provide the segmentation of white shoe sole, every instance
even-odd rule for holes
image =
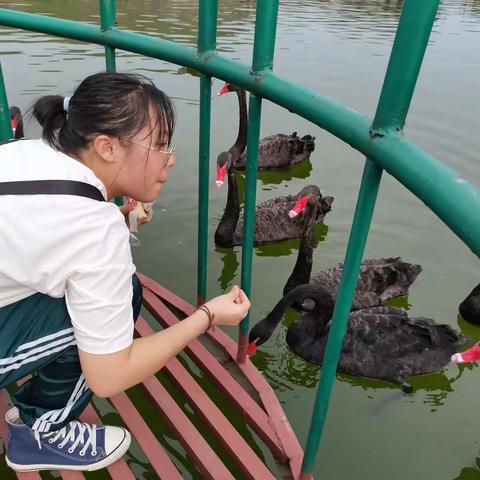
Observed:
[[[28,471],[51,470],[66,470],[89,471],[93,471],[108,467],[109,466],[118,460],[122,458],[129,448],[131,441],[131,434],[125,429],[125,438],[113,452],[109,456],[98,462],[87,465],[77,465],[43,464],[29,464],[27,465],[17,464],[10,461],[7,453],[6,458],[6,462],[9,467],[16,471],[22,471],[26,472]]]

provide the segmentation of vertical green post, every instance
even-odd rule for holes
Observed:
[[[8,101],[4,81],[2,69],[0,63],[0,142],[4,142],[9,140],[13,138],[13,132],[10,119]]]
[[[117,26],[116,13],[116,0],[99,0],[99,4],[101,24],[101,28],[102,32],[105,32],[113,27]],[[115,72],[116,68],[115,49],[107,45],[105,47],[105,52],[106,70],[109,72]],[[114,197],[114,203],[119,206],[123,205],[123,197]]]
[[[321,376],[317,392],[301,473],[300,480],[313,480],[312,472],[327,415],[329,402],[350,310],[353,296],[367,239],[382,174],[382,169],[367,158],[366,162],[349,240],[330,331],[325,352]],[[372,139],[388,130],[401,130],[404,124],[437,9],[439,0],[405,0],[377,110],[372,126]]]
[[[99,6],[100,10],[101,25],[102,33],[112,28],[117,26],[116,13],[116,4],[115,0],[99,0],[100,2]],[[115,49],[107,45],[105,48],[106,70],[110,72],[115,72],[116,70]]]
[[[209,184],[210,135],[211,105],[211,78],[202,74],[200,80],[200,109],[199,132],[199,176],[198,191],[199,199],[198,222],[197,293],[197,305],[202,304],[206,298],[207,274],[208,242],[208,218]],[[218,0],[200,0],[199,9],[198,53],[200,57],[216,49],[216,35],[218,4]]]
[[[247,139],[247,153],[244,219],[241,282],[241,287],[249,297],[251,293],[251,282],[255,216],[257,172],[262,99],[250,94],[249,105],[249,115]],[[261,83],[263,70],[272,70],[278,10],[278,0],[257,0],[254,46],[252,65],[252,72]],[[246,353],[248,341],[249,315],[242,321],[239,328],[239,335],[237,361],[241,363],[246,362]]]

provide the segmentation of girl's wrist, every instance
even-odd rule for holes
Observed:
[[[196,311],[198,312],[199,311],[203,312],[206,316],[208,320],[208,324],[204,332],[205,333],[210,329],[214,330],[215,322],[214,324],[215,319],[215,315],[212,311],[207,304],[203,304],[198,307]]]

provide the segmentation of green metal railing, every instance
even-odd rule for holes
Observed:
[[[217,0],[199,0],[199,27],[197,48],[183,46],[171,41],[154,38],[116,28],[115,0],[100,0],[101,26],[0,9],[0,24],[97,44],[104,45],[107,69],[115,71],[115,49],[126,50],[192,68],[200,72],[199,184],[197,300],[200,304],[207,296],[208,201],[210,144],[211,76],[242,86],[250,91],[248,133],[247,137],[248,153],[246,176],[245,215],[241,279],[243,288],[250,296],[251,290],[254,214],[256,191],[257,161],[262,101],[265,98],[303,117],[328,131],[365,155],[366,160],[349,240],[338,294],[302,466],[301,480],[310,479],[326,418],[330,397],[359,269],[369,231],[383,170],[387,171],[427,205],[476,255],[480,256],[480,191],[461,178],[454,171],[406,140],[401,133],[403,128],[438,6],[439,0],[405,0],[377,110],[373,121],[319,93],[276,76],[272,70],[278,7],[279,0],[257,0],[253,59],[251,67],[224,57],[216,53]],[[8,106],[0,68],[0,139],[5,140],[12,137],[8,113]],[[245,348],[249,322],[248,317],[240,324],[238,362],[245,362]]]

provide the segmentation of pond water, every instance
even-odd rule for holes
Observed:
[[[462,369],[450,364],[443,372],[417,379],[413,395],[403,395],[386,383],[339,375],[333,390],[328,418],[315,469],[316,477],[324,480],[349,478],[366,479],[480,480],[480,430],[477,413],[480,385],[480,371],[476,365]],[[315,89],[367,115],[374,114],[402,4],[401,0],[283,0],[280,5],[274,69],[281,76]],[[480,0],[446,0],[441,3],[406,124],[406,136],[478,186],[480,182],[479,156],[480,72]],[[179,117],[174,141],[177,145],[177,164],[155,207],[154,219],[141,232],[142,246],[134,251],[136,267],[193,303],[195,298],[198,117],[198,79],[179,66],[118,51],[117,70],[139,72],[151,78],[175,100]],[[414,316],[426,316],[460,329],[474,338],[480,338],[480,331],[457,318],[458,304],[479,281],[477,258],[433,213],[388,175],[384,174],[365,257],[399,256],[424,267],[403,305]],[[307,183],[318,184],[324,193],[335,197],[332,211],[326,218],[327,228],[317,230],[319,243],[314,254],[314,271],[320,271],[343,259],[364,162],[362,155],[314,125],[270,103],[264,102],[261,136],[279,132],[315,135],[317,146],[310,160],[289,171],[259,174],[257,201],[289,192],[296,193]],[[0,27],[0,56],[10,102],[25,110],[39,95],[55,93],[68,95],[85,75],[104,69],[103,48]],[[320,369],[295,356],[285,344],[285,330],[296,315],[290,312],[269,342],[253,358],[277,393],[301,443],[305,445]],[[208,296],[219,294],[240,281],[241,249],[216,248],[212,237],[226,202],[226,191],[214,188],[215,156],[234,142],[238,126],[236,96],[213,97]],[[196,44],[197,2],[193,0],[118,0],[118,26],[191,45]],[[261,319],[277,301],[296,259],[298,240],[259,248],[254,251],[251,323]],[[218,49],[227,56],[249,63],[252,52],[255,1],[223,0],[219,7]],[[96,0],[40,0],[19,2],[0,0],[1,7],[95,23],[99,22]],[[175,452],[186,478],[201,478],[182,457],[182,450],[170,439],[169,449]],[[138,463],[137,478],[156,478],[143,461],[132,453],[129,461]],[[37,126],[27,123],[27,136],[39,135]],[[0,478],[13,478],[2,460]],[[214,79],[213,94],[224,84]],[[104,478],[100,473],[87,478]]]

